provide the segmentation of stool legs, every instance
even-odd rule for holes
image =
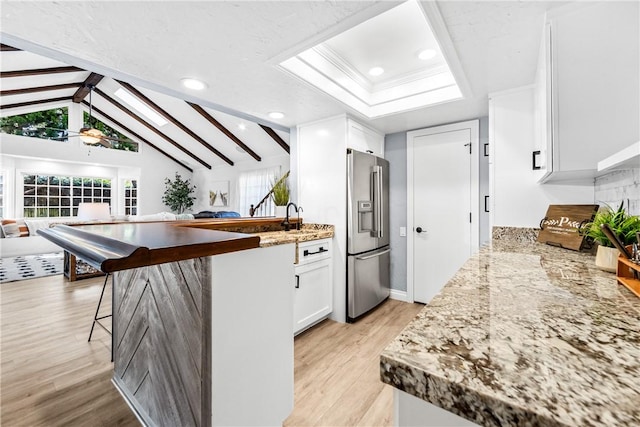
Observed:
[[[112,316],[112,314],[102,316],[98,316],[101,305],[106,287],[108,279],[111,274],[107,273],[104,281],[100,297],[91,328],[88,341],[90,342],[91,340],[95,325],[97,324],[105,330],[112,338],[111,360],[113,363],[113,337],[112,332],[103,325],[100,321],[101,320]]]

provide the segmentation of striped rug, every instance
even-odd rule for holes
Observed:
[[[63,252],[2,258],[0,260],[0,283],[4,283],[47,276],[59,274],[63,274]]]

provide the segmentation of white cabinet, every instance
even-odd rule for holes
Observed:
[[[375,155],[380,157],[384,157],[384,135],[381,134],[351,119],[347,119],[347,148],[351,148],[363,152],[370,152]]]
[[[330,239],[324,239],[315,241],[299,243],[298,248],[298,264],[295,268],[293,315],[293,323],[294,335],[299,333],[327,317],[332,312],[333,302],[332,243]]]
[[[536,134],[541,151],[547,150],[546,171],[540,182],[546,182],[581,179],[590,179],[594,177],[598,161],[626,147],[640,139],[640,78],[639,54],[640,50],[639,15],[639,2],[605,2],[579,3],[563,8],[549,16],[543,40],[545,53],[540,55],[544,66],[538,68],[536,109],[540,117]]]

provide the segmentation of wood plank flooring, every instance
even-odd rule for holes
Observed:
[[[110,336],[97,326],[91,342],[86,342],[103,282],[101,277],[68,283],[61,275],[0,285],[0,425],[7,427],[38,426],[138,426],[138,422],[111,382],[113,366],[110,362]],[[325,321],[295,339],[295,408],[284,426],[391,426],[392,389],[379,381],[378,355],[387,343],[396,336],[423,306],[390,300],[354,325]],[[105,297],[102,313],[110,312],[111,297]]]

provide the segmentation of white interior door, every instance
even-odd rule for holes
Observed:
[[[477,121],[411,132],[408,136],[408,174],[409,237],[408,255],[412,258],[408,261],[409,282],[413,282],[413,300],[428,303],[465,262],[478,246],[478,187],[477,164],[478,132]]]

